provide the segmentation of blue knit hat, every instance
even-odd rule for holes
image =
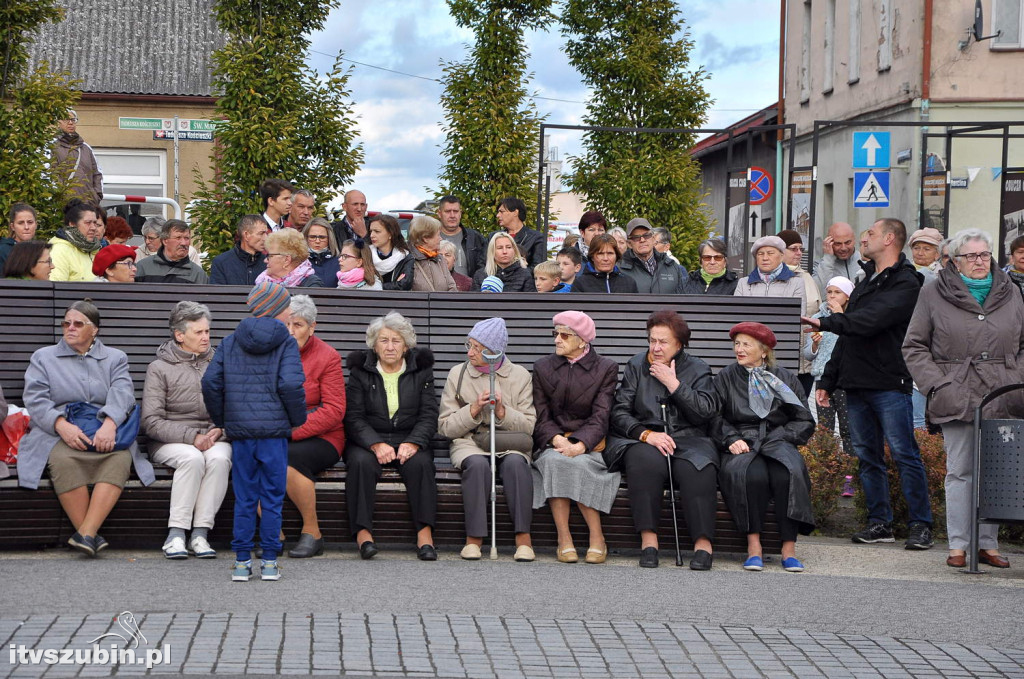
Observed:
[[[288,289],[283,285],[269,280],[265,280],[255,285],[248,295],[248,304],[250,311],[254,317],[267,317],[274,318],[286,310],[290,304],[290,295]]]
[[[503,290],[504,285],[501,279],[496,276],[488,276],[481,282],[481,292],[501,293]]]
[[[509,339],[505,321],[499,317],[494,317],[478,322],[469,333],[468,337],[475,340],[492,352],[504,353]]]

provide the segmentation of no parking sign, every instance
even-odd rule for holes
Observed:
[[[766,169],[760,167],[752,166],[748,169],[749,203],[752,205],[759,205],[765,203],[770,197],[773,190],[773,181],[771,175]]]

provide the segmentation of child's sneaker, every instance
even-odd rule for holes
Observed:
[[[261,579],[264,580],[274,581],[279,580],[281,576],[277,561],[273,560],[274,561],[263,561],[261,567]]]
[[[242,562],[235,561],[232,574],[232,581],[239,582],[248,582],[252,576],[252,560]]]
[[[850,475],[846,475],[844,480],[843,489],[841,495],[843,497],[853,497],[854,495],[853,477]]]

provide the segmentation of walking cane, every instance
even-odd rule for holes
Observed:
[[[666,456],[668,468],[668,479],[670,491],[670,500],[672,516],[675,545],[676,566],[679,567],[683,565],[682,561],[675,495],[675,490],[672,466],[672,454]],[[668,414],[666,403],[662,401],[661,405],[663,420],[665,423],[666,433],[671,437],[671,425]]]
[[[495,413],[496,399],[495,370],[503,355],[502,353],[491,354],[483,351],[482,356],[489,365],[489,402],[490,452],[491,474],[491,489],[490,493],[491,511],[491,537],[490,560],[497,560],[498,556],[496,545],[496,472]]]

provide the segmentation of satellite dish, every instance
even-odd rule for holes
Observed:
[[[987,36],[983,35],[984,29],[983,12],[981,0],[976,0],[974,14],[974,23],[970,29],[971,35],[975,41],[980,41],[995,38],[1001,36],[1001,30],[997,31],[992,35]]]

